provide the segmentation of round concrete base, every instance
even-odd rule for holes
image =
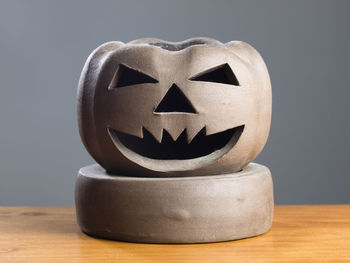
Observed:
[[[273,212],[273,186],[270,172],[267,167],[257,164],[251,163],[240,172],[230,174],[194,177],[158,178],[130,177],[107,174],[103,168],[98,165],[93,165],[81,168],[77,178],[75,193],[77,220],[82,231],[92,236],[123,241],[153,243],[199,243],[214,242],[240,239],[255,236],[268,231],[272,224]]]

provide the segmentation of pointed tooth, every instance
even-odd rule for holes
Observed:
[[[149,126],[151,127],[142,127],[145,129],[156,139],[158,143],[161,143],[163,135],[163,129],[158,129],[160,128],[153,126]]]
[[[139,132],[137,136],[142,139],[143,137],[144,139],[143,127],[141,126],[139,130]]]
[[[169,134],[173,140],[174,141],[176,141],[181,134],[184,130],[186,128],[184,128],[180,126],[175,126],[170,129],[166,129],[166,130]]]
[[[186,128],[187,136],[187,140],[188,144],[192,142],[192,141],[196,136],[205,126],[204,124],[203,126],[191,127]]]
[[[141,125],[140,127],[131,129],[132,131],[133,132],[128,131],[124,131],[124,133],[135,136],[142,139],[144,136],[143,132],[143,128]],[[122,130],[121,132],[123,132]]]

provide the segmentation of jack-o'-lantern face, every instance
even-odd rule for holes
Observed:
[[[233,172],[239,170],[254,158],[262,150],[269,132],[271,113],[271,90],[269,78],[265,65],[257,52],[250,46],[241,42],[231,42],[226,44],[210,39],[199,38],[177,43],[170,43],[155,39],[144,39],[125,44],[118,42],[107,43],[95,50],[89,58],[83,70],[79,86],[79,124],[82,140],[92,156],[110,172],[145,175],[169,172],[193,175],[221,172]]]

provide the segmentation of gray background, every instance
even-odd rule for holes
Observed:
[[[11,1],[0,2],[0,205],[72,205],[75,176],[79,168],[93,162],[80,141],[76,120],[76,87],[82,66],[92,49],[104,42],[112,40],[130,41],[137,38],[151,36],[173,41],[179,41],[195,36],[209,36],[225,42],[232,40],[242,40],[250,43],[260,51],[266,62],[271,75],[273,91],[273,119],[269,141],[257,161],[270,167],[274,178],[276,204],[283,204],[350,203],[350,175],[348,166],[350,159],[350,127],[349,123],[350,77],[350,14],[350,1],[186,1],[182,0],[142,1]]]

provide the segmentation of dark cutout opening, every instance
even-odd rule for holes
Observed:
[[[205,72],[200,73],[196,76],[191,78],[190,80],[197,81],[213,82],[227,84],[232,85],[239,86],[239,83],[237,79],[230,66],[226,63],[224,64],[213,68],[205,71]]]
[[[196,39],[198,40],[193,40],[182,43],[175,43],[161,42],[149,43],[149,45],[151,45],[156,46],[169,51],[179,51],[184,49],[190,46],[197,45],[202,45],[207,44],[207,41]]]
[[[221,149],[226,146],[231,139],[234,140],[233,145],[235,145],[243,132],[244,125],[206,136],[205,127],[198,133],[190,143],[187,142],[187,132],[184,130],[175,142],[166,130],[163,130],[163,135],[161,143],[158,142],[147,129],[143,128],[144,137],[140,138],[114,130],[109,128],[111,136],[119,138],[120,142],[129,149],[143,156],[154,159],[165,160],[179,160],[192,159],[208,155],[217,150]]]
[[[194,108],[186,97],[176,84],[173,84],[168,91],[154,111],[156,113],[176,112],[183,113],[196,113],[196,112]]]
[[[122,64],[120,64],[116,75],[116,79],[115,84],[112,88],[118,88],[133,85],[147,83],[158,83],[158,81],[142,72],[136,70],[128,67]]]

